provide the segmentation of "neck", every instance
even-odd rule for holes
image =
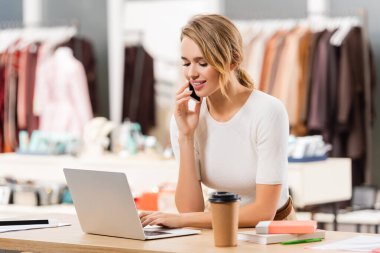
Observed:
[[[242,85],[236,80],[236,82],[232,81],[227,87],[228,87],[226,91],[227,97],[223,95],[220,89],[216,91],[211,95],[207,99],[207,104],[209,112],[216,120],[222,121],[226,121],[232,117],[244,104],[248,98],[252,90]]]

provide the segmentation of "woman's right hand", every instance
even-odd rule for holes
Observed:
[[[187,83],[179,89],[176,94],[176,102],[174,114],[179,132],[182,136],[191,137],[194,133],[194,132],[199,120],[199,116],[200,112],[201,102],[196,102],[194,111],[188,110],[188,102],[190,98],[192,91],[186,90],[189,86],[189,82],[185,82]]]

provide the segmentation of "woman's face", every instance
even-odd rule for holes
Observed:
[[[207,63],[202,54],[201,51],[195,42],[189,38],[185,36],[181,42],[181,49],[183,65],[183,73],[186,78],[194,88],[196,93],[200,97],[204,97],[209,96],[217,90],[219,89],[219,72],[215,70],[212,66]]]

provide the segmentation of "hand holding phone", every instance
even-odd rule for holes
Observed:
[[[174,114],[176,122],[179,132],[187,136],[193,135],[197,126],[199,119],[201,103],[200,102],[201,99],[195,94],[194,90],[188,81],[180,87],[176,93],[176,104]]]
[[[189,90],[193,92],[191,94],[190,96],[191,98],[198,102],[200,102],[200,97],[196,95],[194,88],[190,83],[189,85]]]

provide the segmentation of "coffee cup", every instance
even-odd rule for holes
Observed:
[[[216,192],[211,195],[209,199],[211,206],[212,220],[212,224],[214,236],[214,242],[215,246],[220,247],[233,247],[237,245],[237,232],[238,228],[239,208],[239,201],[240,199],[238,195],[233,193],[227,192]]]

